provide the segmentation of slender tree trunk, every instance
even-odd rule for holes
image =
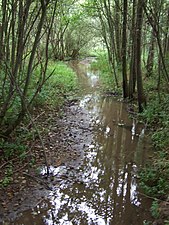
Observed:
[[[168,72],[165,60],[165,57],[162,44],[161,40],[160,31],[160,25],[157,19],[157,17],[156,13],[153,13],[151,8],[150,13],[148,13],[147,9],[144,3],[143,7],[144,5],[144,10],[146,14],[148,20],[153,29],[153,32],[157,41],[157,43],[159,50],[161,61],[163,68],[163,73],[165,78],[168,83],[169,83],[169,72]]]
[[[115,31],[115,35],[116,45],[115,44],[116,48],[115,49],[117,58],[116,61],[117,59],[117,64],[120,65],[121,65],[122,59],[122,51],[121,53],[122,49],[121,42],[122,42],[121,37],[121,31],[120,26],[121,28],[120,19],[120,4],[119,0],[116,0],[115,2],[115,6],[114,8],[115,12],[114,11],[115,22],[114,24],[115,28],[114,26]]]
[[[131,35],[131,42],[132,46],[131,53],[130,70],[129,87],[129,98],[132,99],[133,97],[134,92],[135,94],[136,78],[136,60],[135,56],[136,44],[136,35],[135,37],[136,33],[136,5],[137,1],[135,0],[133,0],[132,20]]]
[[[126,57],[127,53],[127,30],[126,32],[127,26],[127,0],[124,0],[123,3],[123,27],[122,44],[122,68],[123,84],[123,97],[126,98],[128,97],[128,89],[127,72],[127,61]]]
[[[164,54],[165,58],[169,56],[169,8],[168,11],[167,16],[166,29],[165,33],[164,46]]]
[[[7,29],[7,11],[6,6],[7,8],[7,2],[6,0],[2,0],[2,1],[1,5],[2,4],[1,8],[2,14],[2,23],[0,27],[0,32],[1,30],[0,35],[0,65],[3,63],[1,62],[3,59],[5,54],[5,50],[4,37],[6,32],[5,32]]]
[[[150,77],[151,76],[153,72],[154,58],[155,39],[154,35],[152,32],[152,37],[151,37],[149,50],[148,55],[146,68],[147,70],[147,77]]]
[[[110,0],[108,0],[108,2],[105,0],[103,2],[104,4],[100,6],[101,5],[97,4],[97,9],[101,25],[102,29],[102,34],[104,41],[105,41],[108,54],[109,65],[110,65],[112,71],[112,75],[114,75],[115,81],[117,87],[119,86],[116,72],[115,67],[115,58],[117,61],[117,57],[115,49],[114,31],[113,25],[114,23],[112,17],[111,7],[110,4]],[[106,19],[107,23],[107,26],[104,20],[105,19]],[[107,29],[108,26],[108,31]],[[105,16],[106,18],[104,18]]]
[[[146,104],[146,100],[144,95],[143,86],[142,78],[141,63],[141,55],[142,37],[142,31],[143,13],[143,7],[144,1],[142,0],[138,0],[137,14],[136,29],[136,65],[137,83],[138,101],[139,112],[142,112]]]
[[[4,133],[5,137],[6,136],[10,135],[13,130],[18,126],[23,119],[26,113],[25,102],[27,102],[26,99],[26,97],[30,80],[31,76],[33,63],[37,47],[39,42],[42,29],[44,21],[46,14],[47,5],[43,2],[45,1],[41,1],[42,3],[42,12],[40,20],[38,26],[35,38],[32,49],[28,65],[27,73],[22,97],[21,100],[21,109],[20,114],[19,112],[17,119],[13,122],[15,123],[10,124],[10,125]],[[23,51],[23,49],[20,50]],[[16,85],[15,83],[14,85]],[[22,33],[21,34],[22,36]]]

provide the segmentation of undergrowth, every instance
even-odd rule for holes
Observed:
[[[163,95],[159,102],[159,99],[157,95],[155,95],[149,102],[147,107],[141,115],[141,116],[146,122],[146,123],[150,129],[151,127],[152,133],[152,138],[153,144],[156,150],[164,150],[168,145],[169,147],[169,94],[164,94],[166,95]]]
[[[65,99],[71,99],[74,95],[75,91],[77,88],[77,82],[76,75],[73,70],[64,63],[62,62],[56,62],[58,63],[53,62],[49,62],[47,72],[47,77],[54,71],[53,75],[47,80],[44,86],[41,91],[38,95],[34,102],[35,107],[36,106],[43,106],[47,104],[51,106],[57,107],[62,105],[64,103]],[[37,68],[36,72],[35,70],[35,76],[37,72],[38,74],[40,68]]]
[[[154,198],[154,200],[151,208],[152,214],[156,220],[162,216],[159,214],[160,202],[169,200],[169,176],[168,178],[169,170],[169,94],[162,93],[159,98],[159,94],[150,94],[151,98],[147,107],[143,113],[142,112],[141,117],[146,123],[148,128],[149,128],[152,141],[154,150],[154,154],[152,162],[140,171],[140,185],[146,194]],[[168,219],[169,215],[164,219]]]
[[[116,87],[115,78],[115,76],[114,75],[108,62],[108,58],[107,53],[103,52],[98,52],[96,58],[97,56],[97,60],[92,63],[91,66],[92,69],[95,69],[99,71],[99,74],[102,86],[104,87],[102,88],[104,92],[109,92],[118,93],[116,94],[121,93],[121,89]],[[118,78],[119,81],[120,77],[120,75]]]
[[[32,109],[31,113],[35,113],[35,118],[40,112],[45,111],[45,114],[48,113],[50,114],[50,110],[59,110],[66,100],[70,100],[74,98],[77,87],[77,80],[76,75],[71,68],[62,62],[54,62],[50,61],[47,70],[47,77],[53,72],[52,76],[48,79],[33,102]],[[21,125],[15,132],[12,137],[8,140],[0,139],[0,174],[0,187],[4,188],[8,186],[12,180],[13,171],[15,166],[16,166],[13,160],[16,159],[17,163],[23,165],[27,157],[31,157],[29,163],[30,167],[34,162],[33,155],[30,154],[30,151],[27,146],[32,140],[36,140],[37,136],[36,130],[32,126],[29,118],[25,118],[25,119]],[[15,97],[13,103],[6,115],[5,122],[10,123],[14,120],[17,115],[20,102],[19,98]],[[41,72],[40,67],[37,67],[33,74],[29,91],[29,98],[31,99],[36,90],[39,74]],[[44,131],[45,128],[39,127],[41,125],[38,125],[38,128],[42,134],[49,131]],[[46,113],[46,106],[49,111]],[[51,116],[48,115],[48,118],[51,118]]]

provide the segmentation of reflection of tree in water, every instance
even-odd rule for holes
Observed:
[[[52,224],[66,224],[66,221],[72,221],[72,224],[107,224],[122,225],[143,224],[143,220],[145,219],[144,211],[140,211],[141,200],[138,195],[137,190],[137,184],[135,176],[136,170],[137,169],[135,159],[137,148],[137,139],[133,139],[130,130],[118,126],[113,120],[119,122],[130,123],[128,120],[127,115],[124,109],[125,105],[121,103],[115,102],[112,103],[112,99],[102,100],[101,104],[98,100],[98,108],[102,108],[97,110],[101,111],[99,120],[101,122],[90,149],[86,151],[86,156],[84,160],[84,164],[78,174],[78,179],[84,182],[79,183],[74,183],[73,185],[58,191],[51,201],[53,202],[53,209],[48,212],[50,219],[47,221],[56,221]],[[105,127],[109,126],[110,130],[109,134],[105,134]],[[94,111],[97,111],[95,107]]]

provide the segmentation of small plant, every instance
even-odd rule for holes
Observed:
[[[29,163],[30,167],[33,167],[35,165],[36,161],[37,160],[33,157],[32,157]]]
[[[165,199],[166,197],[169,193],[169,181],[168,177],[169,169],[169,161],[168,161],[165,159],[159,158],[159,160],[156,160],[152,165],[145,168],[140,172],[140,185],[141,187],[147,195],[158,198]]]
[[[115,84],[115,78],[113,74],[112,73],[111,68],[108,61],[108,57],[106,52],[99,52],[97,55],[97,60],[95,61],[91,64],[91,68],[99,71],[99,74],[101,82],[103,86],[103,91],[108,91],[117,92],[117,93],[121,92],[120,88],[117,88]],[[118,77],[118,80],[120,80],[120,77]]]
[[[157,200],[154,200],[151,207],[151,212],[153,217],[157,219],[158,219],[160,215],[159,210],[159,205]]]
[[[163,129],[161,128],[157,130],[153,133],[152,138],[153,143],[157,150],[158,149],[164,149],[166,145],[167,147],[169,144],[169,127],[164,127]]]
[[[0,181],[0,187],[5,188],[3,187],[7,187],[11,182],[12,180],[13,169],[12,165],[9,165],[6,170],[4,176],[5,177],[1,180]]]
[[[19,156],[23,154],[24,154],[27,149],[28,148],[24,145],[18,142],[13,143],[7,142],[0,142],[0,149],[2,149],[4,154],[4,158],[8,160],[14,156],[15,154]]]
[[[169,142],[169,94],[161,94],[160,99],[158,95],[150,93],[151,97],[151,101],[149,101],[149,104],[146,110],[141,114],[141,118],[145,121],[149,128],[154,149],[156,150],[154,156],[152,163],[145,168],[140,172],[140,185],[146,194],[154,198],[157,198],[162,200],[166,200],[169,195],[169,180],[168,176],[169,172],[169,154],[168,150]],[[158,219],[160,215],[159,214],[159,206],[158,201],[153,201],[151,209],[152,214],[154,218]],[[164,224],[167,225],[168,221],[164,222]]]
[[[77,80],[76,75],[72,69],[64,63],[60,62],[56,62],[56,63],[51,61],[48,66],[47,71],[47,76],[48,76],[54,71],[53,75],[47,80],[34,102],[34,106],[38,106],[42,107],[46,105],[50,106],[50,107],[54,106],[54,107],[58,106],[58,107],[62,105],[64,103],[65,99],[69,98],[72,95],[74,95],[74,93],[77,88]],[[34,84],[36,87],[36,78],[36,74],[38,74],[40,69],[38,67],[34,74],[35,78]],[[33,85],[32,88],[34,88]]]

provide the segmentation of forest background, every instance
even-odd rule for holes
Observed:
[[[114,0],[86,0],[82,1],[70,0],[0,0],[0,7],[0,123],[0,148],[1,157],[7,161],[16,155],[23,156],[26,151],[25,140],[34,137],[29,129],[30,120],[34,128],[32,116],[39,108],[46,110],[60,108],[67,99],[72,99],[77,89],[77,83],[75,73],[63,62],[89,56],[96,56],[97,62],[92,66],[101,71],[101,78],[105,84],[104,91],[111,91],[116,92],[132,105],[132,112],[138,112],[137,116],[146,124],[147,129],[151,131],[152,138],[155,155],[152,165],[141,172],[141,184],[147,194],[156,199],[154,216],[158,217],[158,211],[156,211],[157,199],[167,199],[169,192],[169,183],[167,175],[169,171],[169,67],[169,0]],[[7,166],[5,178],[0,182],[3,188],[10,183],[10,169]],[[36,128],[34,133],[40,134]]]

